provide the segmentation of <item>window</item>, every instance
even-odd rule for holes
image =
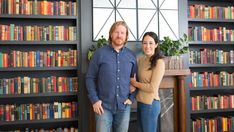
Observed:
[[[124,20],[128,24],[129,28],[129,41],[139,41],[142,39],[143,35],[146,31],[153,31],[157,33],[161,40],[164,36],[168,36],[173,39],[177,39],[179,34],[178,27],[178,0],[93,0],[93,40],[99,39],[102,35],[106,38],[108,38],[108,34],[110,27],[115,21]]]

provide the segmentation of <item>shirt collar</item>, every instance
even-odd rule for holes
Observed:
[[[108,47],[113,51],[111,52],[116,52],[114,48],[113,48],[111,44],[108,45]],[[120,49],[120,52],[124,52],[125,48],[126,48],[125,45]]]

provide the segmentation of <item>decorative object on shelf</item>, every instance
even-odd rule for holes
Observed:
[[[91,60],[93,55],[97,49],[106,45],[107,45],[108,42],[107,39],[102,36],[100,37],[102,38],[99,38],[96,44],[97,45],[92,45],[91,48],[88,49],[87,58],[89,62]]]
[[[164,41],[163,39],[162,42],[160,46],[160,48],[162,52],[165,56],[166,70],[173,70],[184,69],[184,65],[183,56],[181,55],[188,53],[188,45],[189,39],[187,35],[185,33],[182,37],[175,41],[168,37],[164,37]]]

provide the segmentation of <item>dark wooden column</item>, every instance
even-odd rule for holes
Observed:
[[[179,128],[180,132],[186,132],[186,93],[185,80],[185,76],[179,76],[179,85],[178,89],[179,87],[178,91],[179,103],[178,101],[179,107],[179,123],[180,121]]]

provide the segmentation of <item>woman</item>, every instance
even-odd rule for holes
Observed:
[[[159,92],[159,87],[160,83],[162,80],[165,70],[165,64],[163,58],[164,57],[160,54],[159,41],[159,40],[157,36],[154,32],[146,32],[143,37],[142,46],[142,48],[144,55],[138,59],[138,75],[139,81],[140,82],[136,81],[136,77],[132,78],[131,79],[131,84],[138,89],[138,92],[136,98],[138,103],[137,104],[138,108],[137,109],[138,113],[139,129],[140,132],[156,132],[157,128],[158,121],[158,117],[160,112],[160,100],[158,90]]]

